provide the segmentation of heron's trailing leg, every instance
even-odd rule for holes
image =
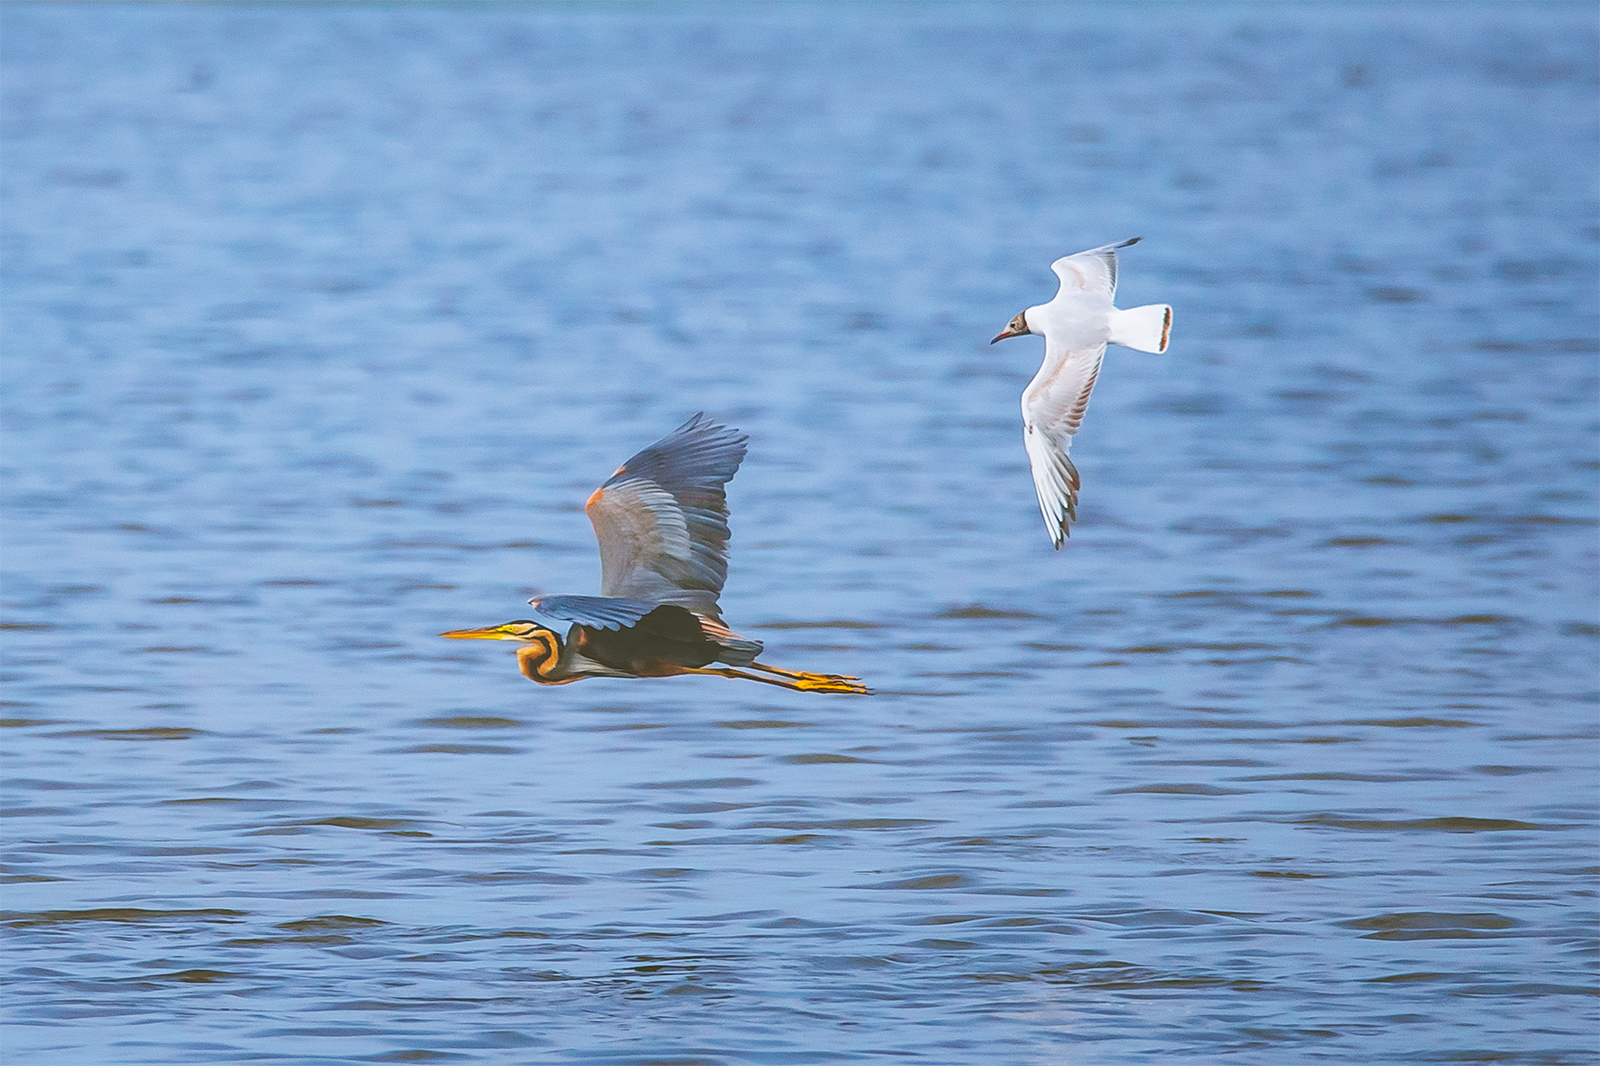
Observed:
[[[848,675],[837,675],[807,672],[798,672],[772,666],[758,662],[752,661],[749,665],[756,669],[794,680],[819,683],[829,683],[860,684],[859,679]]]
[[[834,692],[843,693],[866,694],[870,691],[856,679],[829,675],[801,674],[784,671],[794,677],[793,681],[777,677],[768,677],[734,668],[705,667],[701,668],[684,668],[685,673],[710,674],[733,678],[746,679],[798,691]]]

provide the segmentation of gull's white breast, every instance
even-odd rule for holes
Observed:
[[[1072,292],[1064,291],[1048,304],[1028,309],[1027,318],[1030,329],[1045,336],[1047,344],[1047,360],[1052,349],[1062,352],[1071,352],[1102,346],[1109,343],[1111,300],[1094,293],[1080,290]]]

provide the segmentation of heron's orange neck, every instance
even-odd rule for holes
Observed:
[[[518,650],[517,655],[520,670],[528,679],[541,684],[562,684],[578,679],[564,668],[563,642],[554,632],[540,631],[529,636]]]

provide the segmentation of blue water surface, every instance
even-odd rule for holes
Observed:
[[[10,1064],[239,1063],[1592,1063],[1596,1044],[1597,565],[1600,16],[1593,4],[7,4],[0,12],[4,533],[4,1059]],[[530,594],[597,592],[599,568],[582,501],[623,459],[700,409],[752,435],[735,481],[726,618],[781,666],[862,675],[874,697],[808,695],[712,677],[531,686],[502,645],[443,642],[438,631],[525,617]],[[1122,260],[1120,303],[1174,305],[1168,354],[1111,350],[1073,453],[1084,483],[1072,540],[1053,553],[1032,497],[1016,404],[1042,353],[1037,339],[985,343],[1017,312],[1054,294],[1054,257],[1140,234]]]

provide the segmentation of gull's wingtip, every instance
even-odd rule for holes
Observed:
[[[1113,287],[1114,289],[1115,259],[1115,252],[1138,243],[1142,240],[1142,236],[1135,236],[1128,239],[1092,248],[1065,256],[1052,263],[1052,270],[1062,277],[1064,270],[1072,270],[1071,261],[1083,258],[1100,257],[1106,260],[1113,277]]]

